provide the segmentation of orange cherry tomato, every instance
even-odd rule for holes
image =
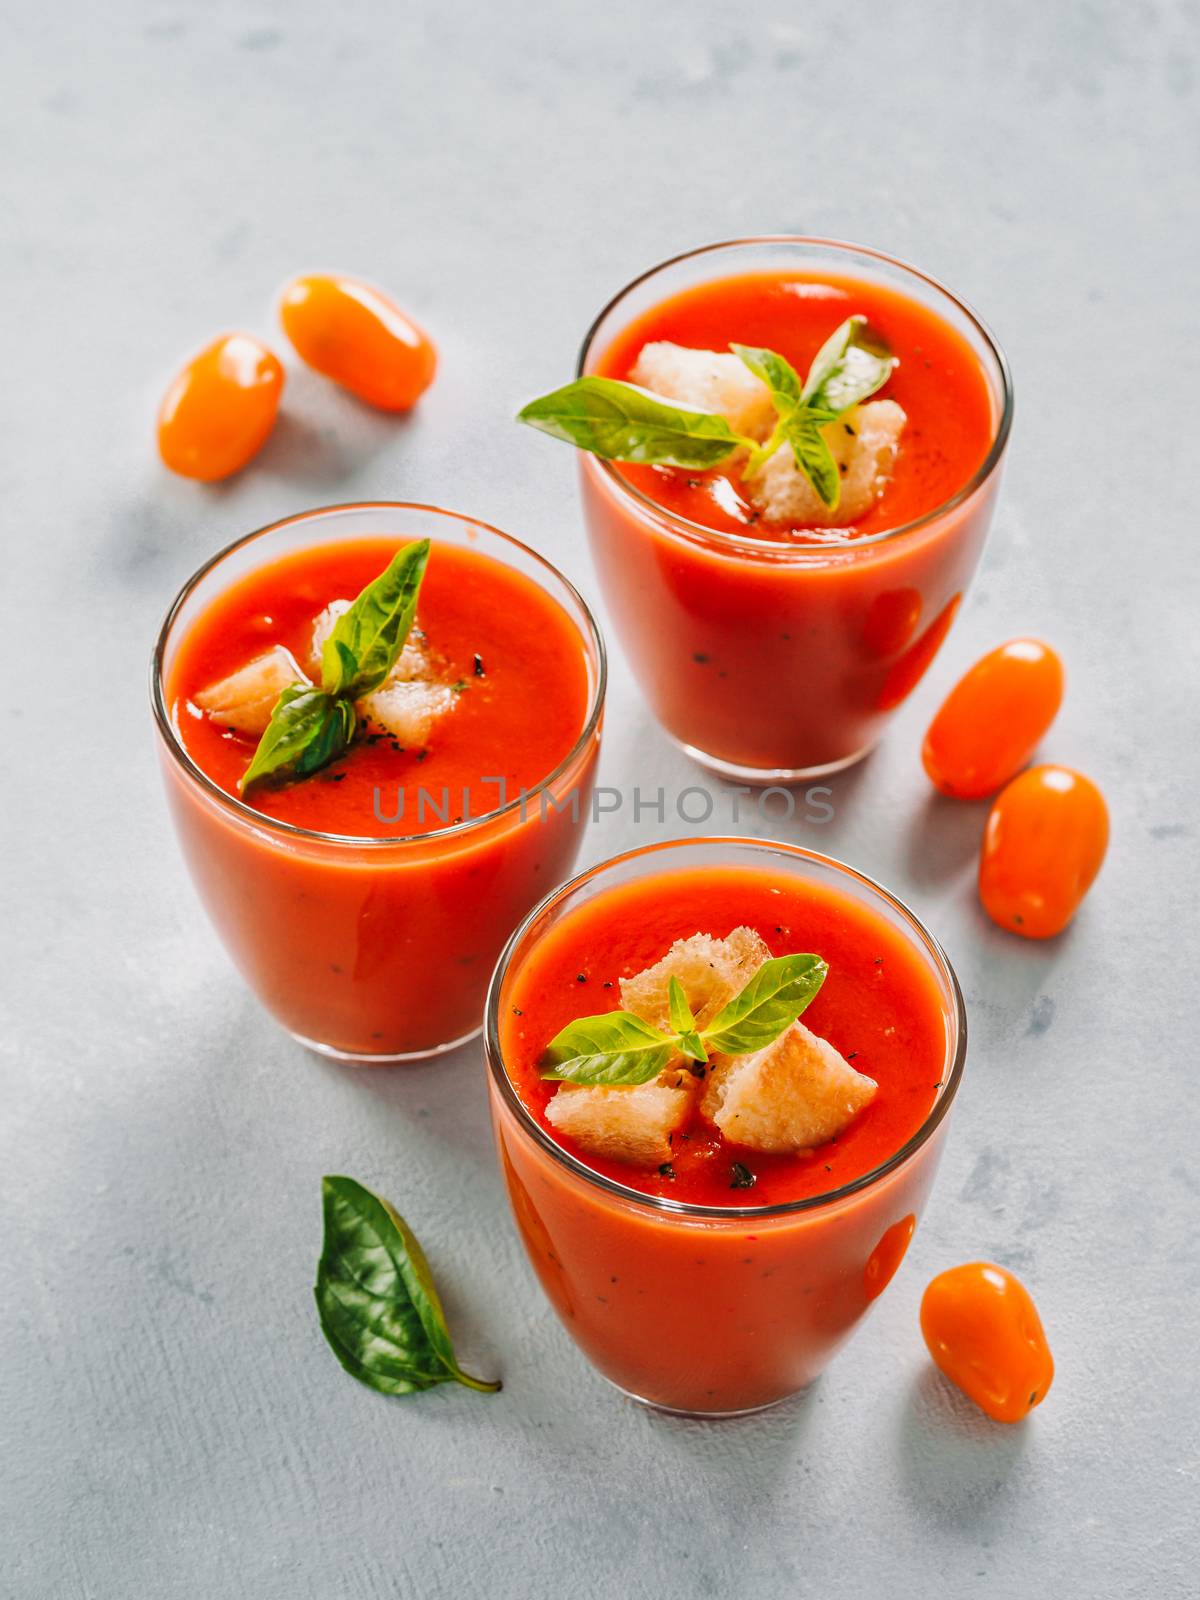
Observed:
[[[158,412],[157,443],[162,461],[177,474],[203,481],[222,480],[244,467],[261,449],[275,424],[284,382],[283,368],[272,352],[250,335],[235,333],[218,338],[183,368],[170,385]]]
[[[425,333],[384,294],[364,283],[346,276],[302,276],[285,286],[279,309],[284,330],[301,358],[310,366],[372,405],[387,411],[408,410],[432,382],[437,365],[436,349]]]
[[[1070,922],[1104,861],[1109,835],[1108,809],[1098,788],[1086,777],[1066,767],[1044,765],[1028,769],[1005,788],[994,802],[985,829],[979,872],[979,895],[989,916],[1002,928],[1036,940],[1055,936]]]
[[[1028,1292],[1015,1276],[995,1264],[974,1261],[941,1273],[927,1286],[920,1308],[920,1326],[929,1352],[939,1369],[993,1420],[1010,1423],[1019,1421],[1045,1398],[1054,1377],[1054,1364],[1037,1310]]]
[[[957,798],[976,799],[994,793],[1025,766],[1059,710],[1063,693],[1063,669],[1059,658],[1049,646],[1033,638],[1018,638],[996,648],[973,665],[950,692],[928,728],[921,756],[929,778],[941,792]]]

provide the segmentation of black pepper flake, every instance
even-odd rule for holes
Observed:
[[[425,760],[429,753],[427,749],[422,749],[416,753],[416,760],[421,763]]]
[[[754,1186],[757,1177],[742,1163],[734,1162],[731,1169],[732,1177],[730,1189],[748,1189]]]
[[[857,1051],[853,1051],[848,1054],[845,1059],[849,1062],[853,1060],[857,1057],[858,1053]]]
[[[831,1172],[832,1168],[830,1164],[825,1164],[824,1170],[827,1172]]]
[[[668,1162],[660,1165],[658,1169],[659,1175],[668,1180],[674,1181],[676,1175],[673,1166]]]
[[[693,661],[698,664],[709,664],[710,658],[707,654],[700,652],[693,652]]]
[[[843,425],[846,433],[851,437],[856,437],[856,431],[848,422],[844,422]]]
[[[521,1008],[514,1005],[512,1008],[514,1015],[518,1016],[522,1016],[524,1014]]]
[[[881,956],[874,958],[874,964],[878,966],[882,965],[884,957]]]
[[[587,982],[587,975],[583,973],[578,973],[576,982],[583,984]]]
[[[481,677],[485,676],[485,670],[482,657],[477,652],[473,657],[474,665],[474,676]]]
[[[611,989],[613,986],[611,980],[605,980],[602,986],[605,988]]]

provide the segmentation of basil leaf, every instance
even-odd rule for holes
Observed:
[[[790,1026],[807,1007],[820,988],[828,972],[827,962],[813,954],[802,953],[768,960],[758,970],[739,994],[727,1003],[700,1035],[709,1049],[728,1055],[742,1055],[756,1051],[771,1043]]]
[[[708,1061],[707,1053],[696,1031],[696,1021],[679,978],[672,974],[668,988],[668,999],[670,1022],[679,1039],[679,1047],[688,1057],[703,1062]]]
[[[841,324],[820,349],[810,368],[801,397],[802,403],[816,412],[829,413],[819,419],[823,421],[832,420],[876,391],[888,380],[896,359],[875,339],[866,334],[867,320],[863,315],[854,315]]]
[[[742,361],[752,373],[768,386],[779,410],[779,401],[797,403],[801,400],[802,384],[798,374],[786,359],[771,350],[759,347],[750,347],[734,343],[729,347]]]
[[[755,443],[735,433],[723,417],[665,400],[640,387],[604,377],[587,376],[529,403],[518,414],[518,420],[603,458],[641,464],[663,464],[702,469],[718,464],[740,447]]]
[[[797,467],[803,472],[826,507],[831,510],[836,508],[840,499],[841,481],[837,463],[818,426],[801,413],[785,424],[785,437],[792,450]]]
[[[493,1392],[502,1386],[466,1375],[458,1366],[438,1294],[423,1250],[405,1222],[387,1202],[350,1177],[328,1176],[322,1179],[324,1239],[314,1290],[322,1330],[337,1359],[350,1374],[369,1387],[386,1394],[406,1394],[453,1380],[481,1392]]]
[[[282,692],[249,766],[240,781],[241,792],[262,777],[289,767],[296,777],[306,776],[340,755],[348,748],[355,732],[356,720],[353,707],[348,701],[336,698],[323,689],[296,684]]]
[[[542,1079],[597,1086],[638,1085],[654,1080],[679,1050],[678,1038],[664,1034],[632,1013],[619,1010],[574,1020],[557,1034],[543,1054],[540,1070]]]
[[[347,610],[338,619],[322,651],[322,684],[327,693],[357,700],[380,686],[388,677],[407,640],[415,615],[418,594],[430,552],[430,540],[424,539],[407,544],[398,551],[382,574],[365,587]]]

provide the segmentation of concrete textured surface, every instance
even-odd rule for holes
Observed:
[[[5,0],[0,45],[1,481],[6,603],[0,1337],[0,1592],[7,1600],[619,1596],[1149,1596],[1194,1595],[1200,1442],[1197,1438],[1196,886],[1200,605],[1186,415],[1196,395],[1197,6],[1169,1],[729,7],[706,2],[336,4],[166,0],[24,7]],[[804,1399],[744,1423],[691,1424],[638,1410],[593,1375],[547,1310],[519,1251],[492,1160],[478,1047],[412,1071],[347,1071],[308,1057],[258,1012],[208,929],[177,854],[159,790],[144,679],[159,614],[198,561],[241,531],[305,506],[371,496],[441,501],[526,536],[594,595],[568,451],[512,427],[515,406],[568,375],[580,334],[600,303],[640,268],[689,245],[752,231],[808,231],[868,241],[923,264],[984,310],[1012,357],[1019,405],[1005,492],[984,568],[939,662],[872,759],[835,783],[833,822],[757,824],[853,860],[910,899],[951,950],[971,1007],[972,1057],[939,1183],[905,1268],[855,1342]],[[942,690],[982,649],[1025,630],[1051,638],[1067,659],[1070,693],[1045,751],[1096,776],[1113,804],[1114,842],[1102,879],[1070,935],[1043,948],[1004,937],[977,910],[971,874],[984,811],[931,799],[918,765],[919,735]],[[313,265],[353,270],[386,284],[439,338],[441,379],[409,423],[372,415],[290,362],[287,416],[258,462],[230,486],[209,490],[166,475],[151,453],[151,416],[181,356],[231,325],[272,335],[270,299],[286,275]],[[309,1294],[320,1234],[318,1176],[329,1169],[360,1175],[402,1206],[434,1260],[464,1359],[506,1381],[496,1400],[453,1391],[390,1403],[347,1380],[321,1342]],[[988,1426],[932,1373],[916,1328],[920,1289],[934,1270],[980,1255],[1010,1264],[1036,1292],[1059,1364],[1051,1399],[1024,1427]],[[682,789],[697,775],[657,732],[616,650],[601,781]],[[687,827],[623,818],[587,834],[584,860]]]

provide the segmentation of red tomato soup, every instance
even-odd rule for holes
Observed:
[[[630,856],[599,870],[601,882],[520,941],[497,992],[493,1105],[500,1154],[518,1226],[544,1289],[569,1331],[602,1373],[629,1394],[676,1410],[726,1412],[756,1408],[795,1392],[817,1374],[899,1267],[934,1173],[942,1120],[961,1065],[960,1016],[952,973],[908,917],[846,868],[786,847],[702,840],[680,846],[697,864],[670,871],[657,851],[645,853],[645,871],[630,876]],[[830,971],[802,1021],[879,1085],[873,1099],[836,1138],[804,1154],[768,1154],[731,1142],[696,1110],[674,1136],[666,1170],[629,1165],[590,1154],[548,1122],[545,1109],[559,1086],[539,1077],[538,1060],[552,1037],[573,1018],[620,1007],[618,982],[657,962],[675,941],[701,932],[722,939],[740,925],[756,930],[773,957],[808,950],[824,957]],[[608,868],[620,868],[624,881],[603,885]]]
[[[798,240],[795,268],[719,274],[753,258],[753,245],[714,248],[711,280],[671,292],[682,266],[670,264],[619,297],[597,324],[584,354],[585,371],[629,381],[641,350],[656,341],[727,353],[731,342],[766,347],[785,356],[803,377],[822,342],[849,316],[860,313],[898,359],[891,376],[873,400],[895,401],[906,415],[895,461],[880,493],[857,520],[844,527],[796,526],[758,513],[736,465],[703,471],[607,463],[587,454],[580,457],[584,508],[599,577],[621,639],[655,713],[672,737],[720,771],[761,780],[837,769],[862,755],[877,739],[887,715],[915,687],[943,640],[979,558],[990,521],[1008,418],[1008,390],[1002,360],[983,329],[944,292],[900,266],[844,247],[825,247],[818,271]],[[660,279],[661,299],[637,313]],[[875,261],[887,266],[889,282],[871,270]]]
[[[366,721],[347,752],[304,780],[266,779],[239,796],[238,785],[258,744],[199,708],[204,691],[279,644],[314,678],[320,674],[312,655],[313,620],[334,600],[350,600],[383,571],[404,540],[394,535],[330,539],[331,512],[279,526],[284,531],[307,523],[316,540],[270,554],[272,529],[263,537],[262,562],[221,585],[221,562],[170,652],[162,689],[168,733],[167,791],[187,859],[208,910],[236,963],[267,1008],[296,1036],[333,1054],[386,1058],[435,1052],[477,1028],[490,969],[514,922],[571,867],[586,817],[598,740],[599,647],[589,617],[569,586],[521,545],[472,523],[462,543],[437,536],[457,525],[446,513],[379,507],[383,527],[401,511],[407,536],[427,530],[434,537],[412,635],[426,645],[453,700],[421,742],[407,745]],[[189,762],[215,787],[198,783]]]

